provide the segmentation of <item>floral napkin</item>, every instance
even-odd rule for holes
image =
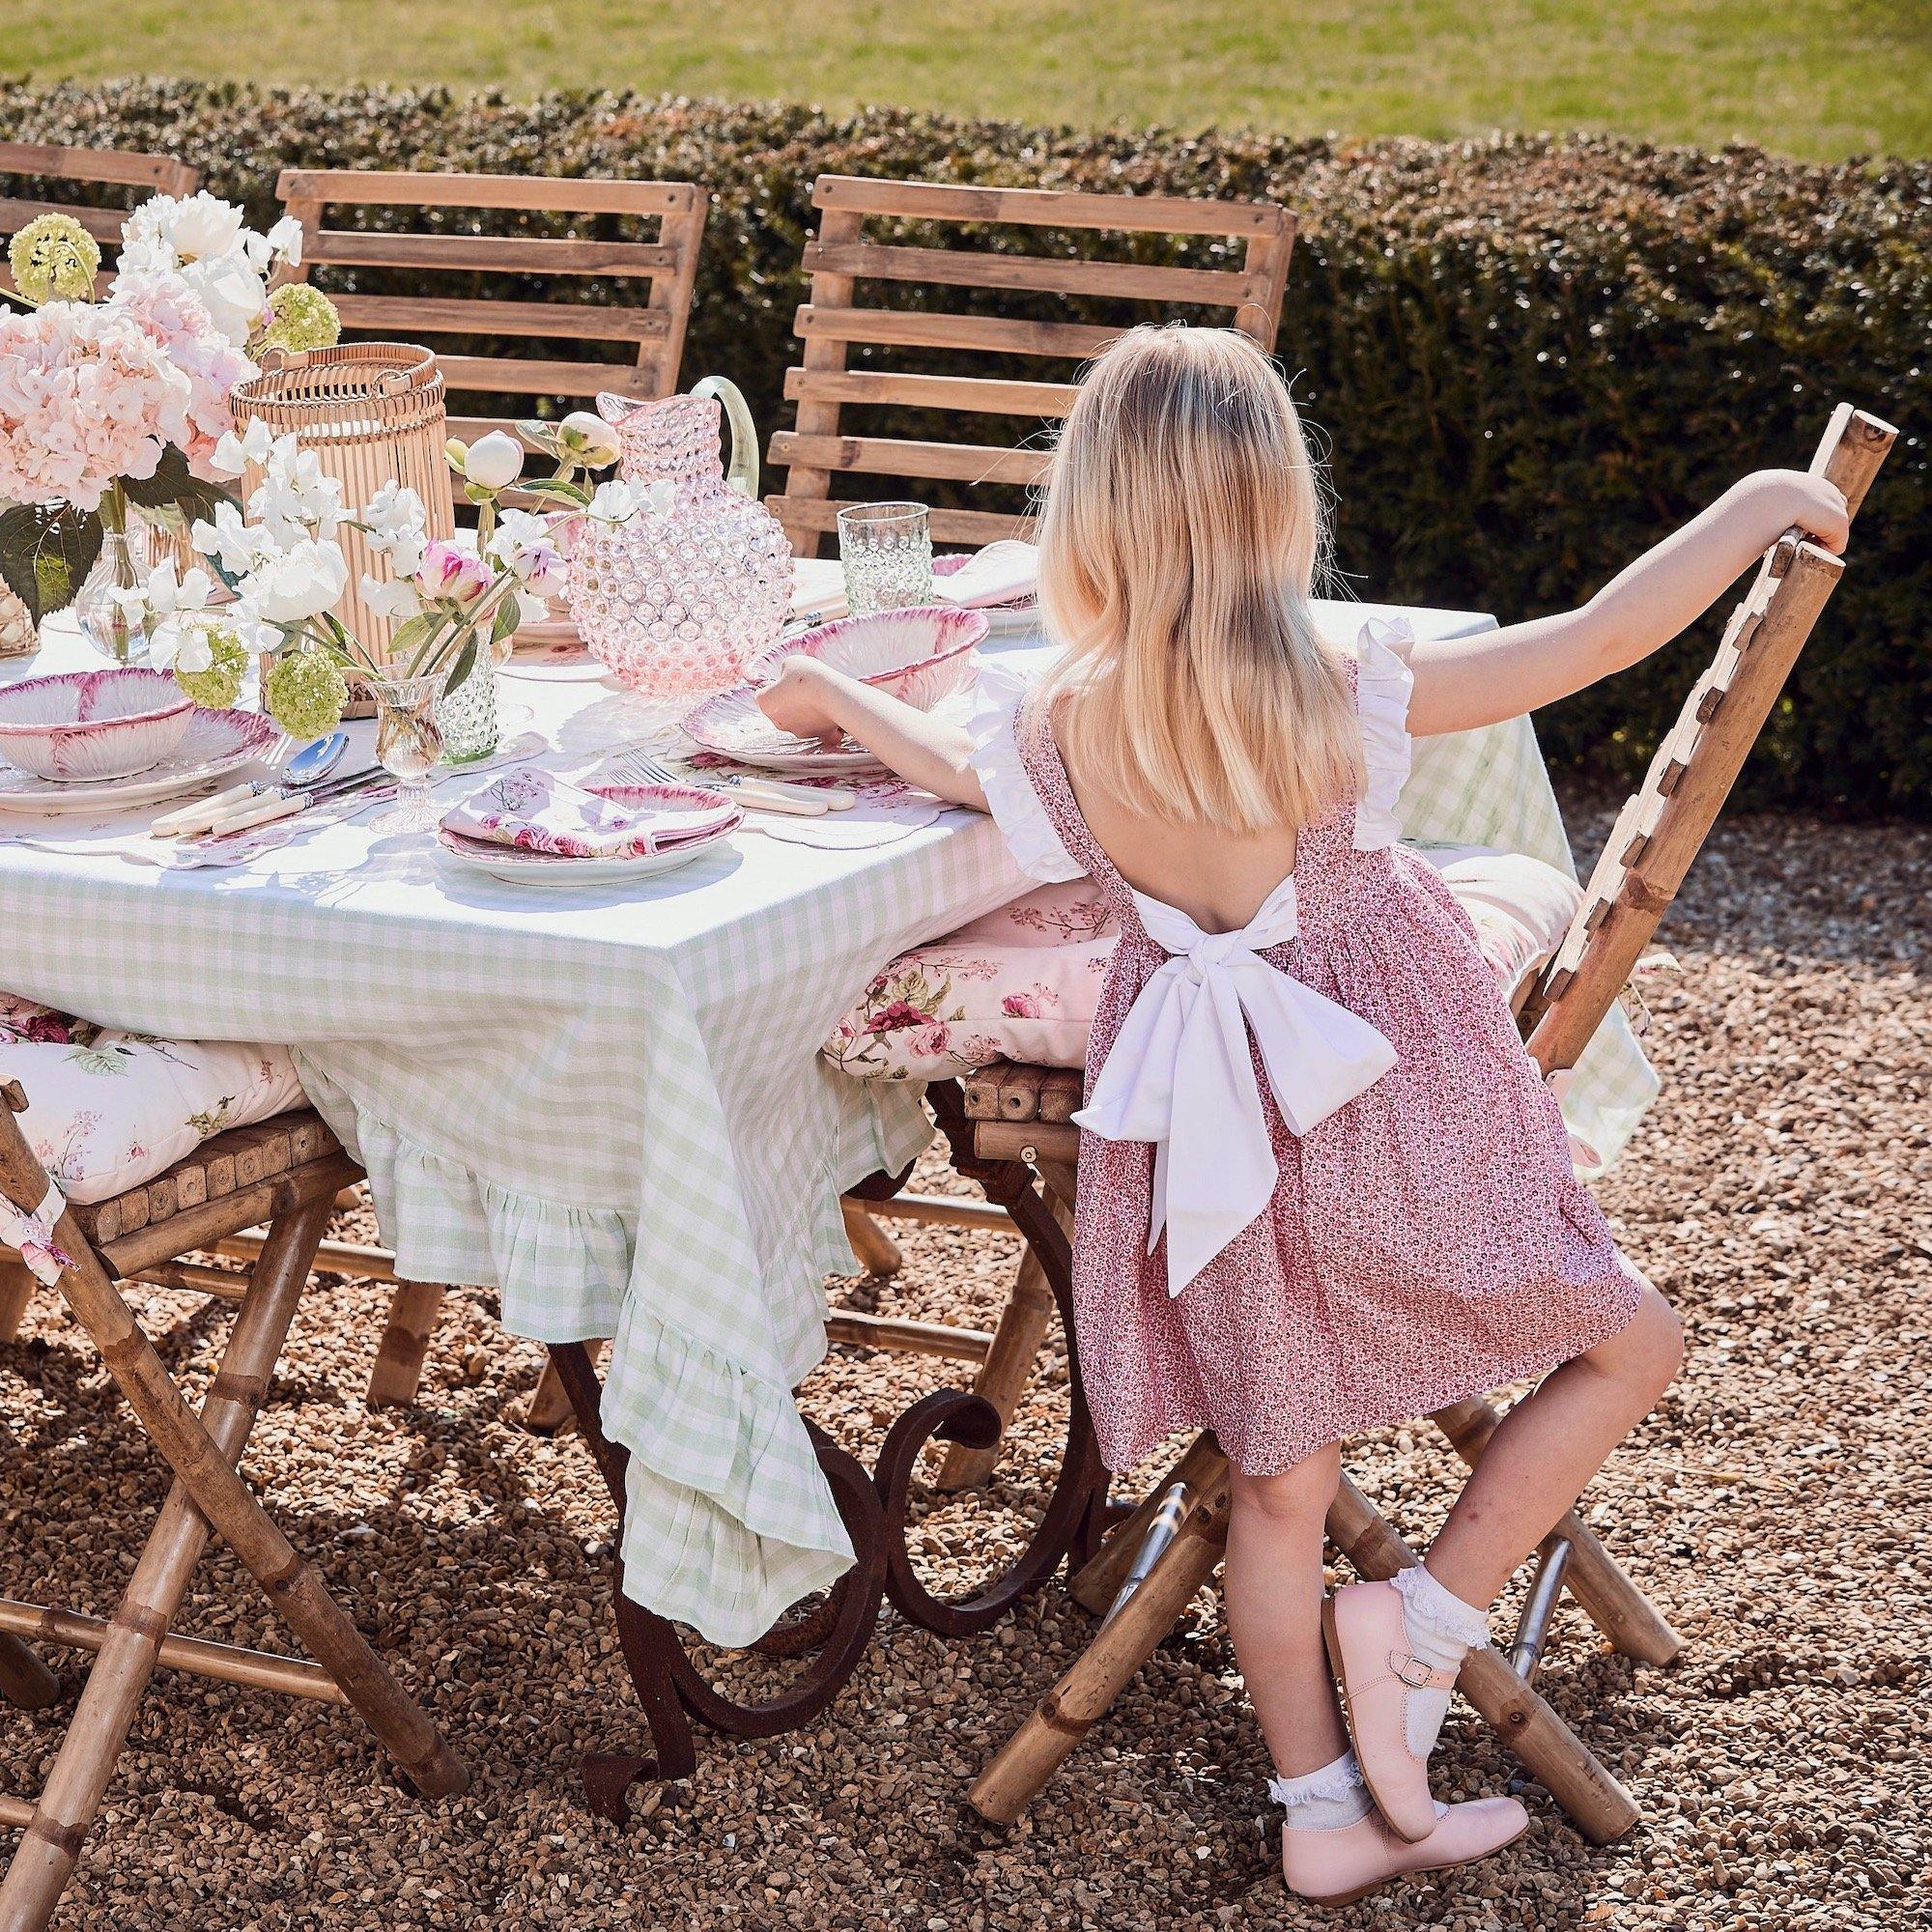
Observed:
[[[440,820],[444,829],[463,838],[568,858],[610,858],[647,856],[714,833],[716,824],[704,814],[682,812],[673,817],[615,801],[581,787],[546,769],[527,765],[505,773],[460,802]]]

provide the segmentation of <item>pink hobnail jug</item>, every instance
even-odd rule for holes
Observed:
[[[571,529],[568,603],[585,645],[619,680],[648,697],[697,701],[737,684],[748,662],[777,642],[789,613],[791,550],[780,524],[757,500],[757,444],[750,411],[735,384],[713,376],[689,393],[652,402],[600,393],[597,412],[618,432],[622,480],[654,497],[640,513],[622,526],[581,520]],[[728,417],[732,436],[729,476],[721,457],[721,416]]]

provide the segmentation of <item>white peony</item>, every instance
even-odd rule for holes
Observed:
[[[468,480],[481,489],[494,492],[508,488],[521,474],[524,465],[524,451],[515,440],[501,432],[492,432],[469,446],[464,463],[464,472]]]

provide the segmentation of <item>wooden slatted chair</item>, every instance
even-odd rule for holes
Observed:
[[[82,188],[125,187],[132,191],[124,206],[100,206],[89,195],[85,201],[43,199],[26,195],[0,195],[0,243],[39,216],[51,213],[70,214],[101,245],[105,256],[118,248],[122,225],[129,209],[154,193],[181,196],[194,192],[199,177],[193,166],[172,156],[128,151],[80,148],[0,141],[0,175],[21,179],[30,185],[47,182],[71,183]],[[105,261],[97,281],[97,293],[103,293],[112,271]],[[12,290],[14,283],[4,261],[0,261],[0,288]]]
[[[77,1861],[156,1666],[355,1708],[426,1798],[463,1791],[469,1774],[267,1512],[238,1467],[338,1192],[361,1175],[319,1116],[305,1109],[215,1136],[153,1180],[92,1206],[63,1204],[52,1233],[62,1260],[56,1287],[93,1341],[135,1417],[176,1475],[120,1603],[106,1622],[68,1608],[0,1598],[0,1695],[29,1711],[54,1702],[60,1685],[27,1639],[96,1655],[51,1773],[37,1801],[0,1793],[0,1824],[24,1833],[0,1885],[0,1928],[36,1932],[47,1922]],[[168,1627],[212,1534],[218,1534],[258,1581],[313,1662],[173,1634]],[[237,1308],[227,1346],[198,1414],[189,1405],[115,1284],[130,1280],[216,1298]],[[0,1195],[28,1215],[41,1209],[52,1184],[14,1117],[27,1106],[19,1087],[0,1085]],[[263,1222],[268,1232],[246,1272],[185,1259]],[[18,1254],[0,1248],[0,1292],[16,1316],[32,1279]]]
[[[812,188],[820,230],[803,252],[811,291],[794,325],[805,345],[800,365],[786,372],[785,395],[797,404],[795,429],[773,436],[769,460],[790,467],[783,495],[767,498],[800,555],[812,555],[838,517],[830,487],[835,473],[863,478],[873,497],[886,494],[871,478],[1003,489],[1014,500],[1044,474],[1045,453],[994,440],[931,440],[845,431],[846,408],[928,411],[1008,423],[1059,419],[1072,407],[1076,368],[1156,304],[1228,318],[1266,350],[1274,346],[1294,226],[1289,212],[1273,204],[980,186],[820,176]],[[1229,254],[1229,268],[1203,269],[1057,254],[1013,254],[969,245],[972,232],[991,224],[1072,233],[1209,238]],[[864,306],[853,299],[859,283],[890,283],[927,304],[934,290],[991,293],[1037,309],[1041,297],[1074,312],[1112,302],[1130,312],[1122,324],[947,311],[931,306]],[[979,543],[1016,532],[1019,511],[948,507],[932,511],[931,534],[942,543]],[[989,354],[1046,365],[1051,381],[931,372],[932,352]],[[866,224],[881,220],[940,228],[946,245],[904,245],[867,239]],[[847,367],[853,348],[925,353],[926,369]]]
[[[492,430],[513,431],[516,417],[539,413],[538,403],[575,408],[603,389],[652,400],[675,389],[710,194],[688,183],[440,173],[353,172],[291,169],[281,175],[277,193],[306,231],[300,277],[320,268],[361,271],[330,293],[350,336],[514,338],[542,345],[537,356],[461,352],[439,356],[449,391],[523,398],[528,407],[450,418],[449,434],[469,440]],[[553,298],[552,294],[608,277],[646,285],[641,303]],[[537,285],[545,295],[434,294],[420,284],[441,275],[466,288],[479,275]],[[384,226],[327,226],[330,210],[385,211]],[[405,270],[406,292],[369,293],[370,271]],[[599,357],[598,345],[635,346],[628,363]],[[428,216],[433,228],[391,225],[396,210]],[[654,240],[629,239],[622,231],[655,221]],[[569,360],[559,350],[585,345],[592,354]],[[503,216],[515,217],[516,233],[499,233]],[[581,234],[556,233],[574,215]]]
[[[1792,531],[1771,549],[1637,793],[1621,813],[1567,939],[1518,1010],[1530,1052],[1547,1075],[1571,1068],[1617,999],[1715,821],[1845,565]],[[1011,1822],[1110,1705],[1218,1564],[1227,1532],[1228,1463],[1211,1435],[1202,1434],[1071,1581],[1073,1598],[1106,1620],[1093,1642],[975,1780],[970,1801],[989,1820]],[[1470,1653],[1459,1688],[1590,1838],[1603,1843],[1625,1833],[1639,1815],[1631,1797],[1531,1687],[1552,1611],[1566,1587],[1620,1654],[1661,1665],[1677,1654],[1681,1640],[1573,1510],[1542,1547],[1512,1647]],[[1069,1122],[1083,1096],[1080,1072],[1000,1064],[966,1084],[962,1107],[975,1159],[1021,1165],[1060,1206],[1074,1199],[1080,1131]],[[1346,1473],[1327,1521],[1329,1539],[1363,1577],[1385,1578],[1418,1558]],[[1810,467],[1840,486],[1855,516],[1897,432],[1843,405],[1835,410]],[[1432,1418],[1472,1467],[1500,1418],[1489,1402],[1475,1398]],[[1045,1274],[1066,1282],[1071,1251],[1051,1241],[1034,1247]]]

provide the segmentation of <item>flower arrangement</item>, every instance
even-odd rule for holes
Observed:
[[[205,192],[185,197],[154,197],[123,224],[120,268],[104,300],[92,299],[101,258],[98,244],[71,215],[45,214],[22,227],[8,247],[20,313],[0,313],[0,577],[36,620],[74,601],[106,549],[111,566],[90,631],[119,656],[129,644],[112,592],[135,589],[137,575],[126,538],[132,519],[179,532],[213,513],[225,491],[214,454],[230,425],[229,396],[271,349],[292,353],[327,346],[339,335],[339,321],[326,296],[299,283],[269,287],[274,273],[300,263],[301,226],[287,216],[263,235],[246,228],[242,209]]]
[[[175,637],[171,666],[184,690],[204,705],[234,702],[248,658],[275,653],[262,682],[264,707],[292,737],[319,736],[339,722],[353,676],[378,687],[439,678],[444,695],[457,689],[521,624],[538,618],[563,584],[562,526],[581,517],[614,525],[663,503],[611,480],[590,487],[578,473],[612,462],[615,448],[567,422],[529,426],[555,459],[553,474],[525,481],[522,452],[508,437],[483,438],[472,449],[453,441],[448,456],[480,512],[476,550],[428,538],[425,507],[418,494],[390,480],[359,511],[344,508],[340,486],[292,434],[273,439],[260,421],[219,438],[210,455],[211,469],[228,478],[258,469],[261,480],[243,506],[227,497],[192,526],[192,546],[211,565],[179,575],[170,559],[137,585],[115,593],[127,622],[156,644],[165,625]],[[335,533],[346,526],[360,530],[392,576],[363,576],[358,588],[369,609],[397,625],[384,653],[365,644],[333,612],[348,584],[348,565]],[[557,507],[537,511],[500,505],[499,498],[514,486],[528,498]],[[217,577],[235,593],[232,604],[212,610]]]

